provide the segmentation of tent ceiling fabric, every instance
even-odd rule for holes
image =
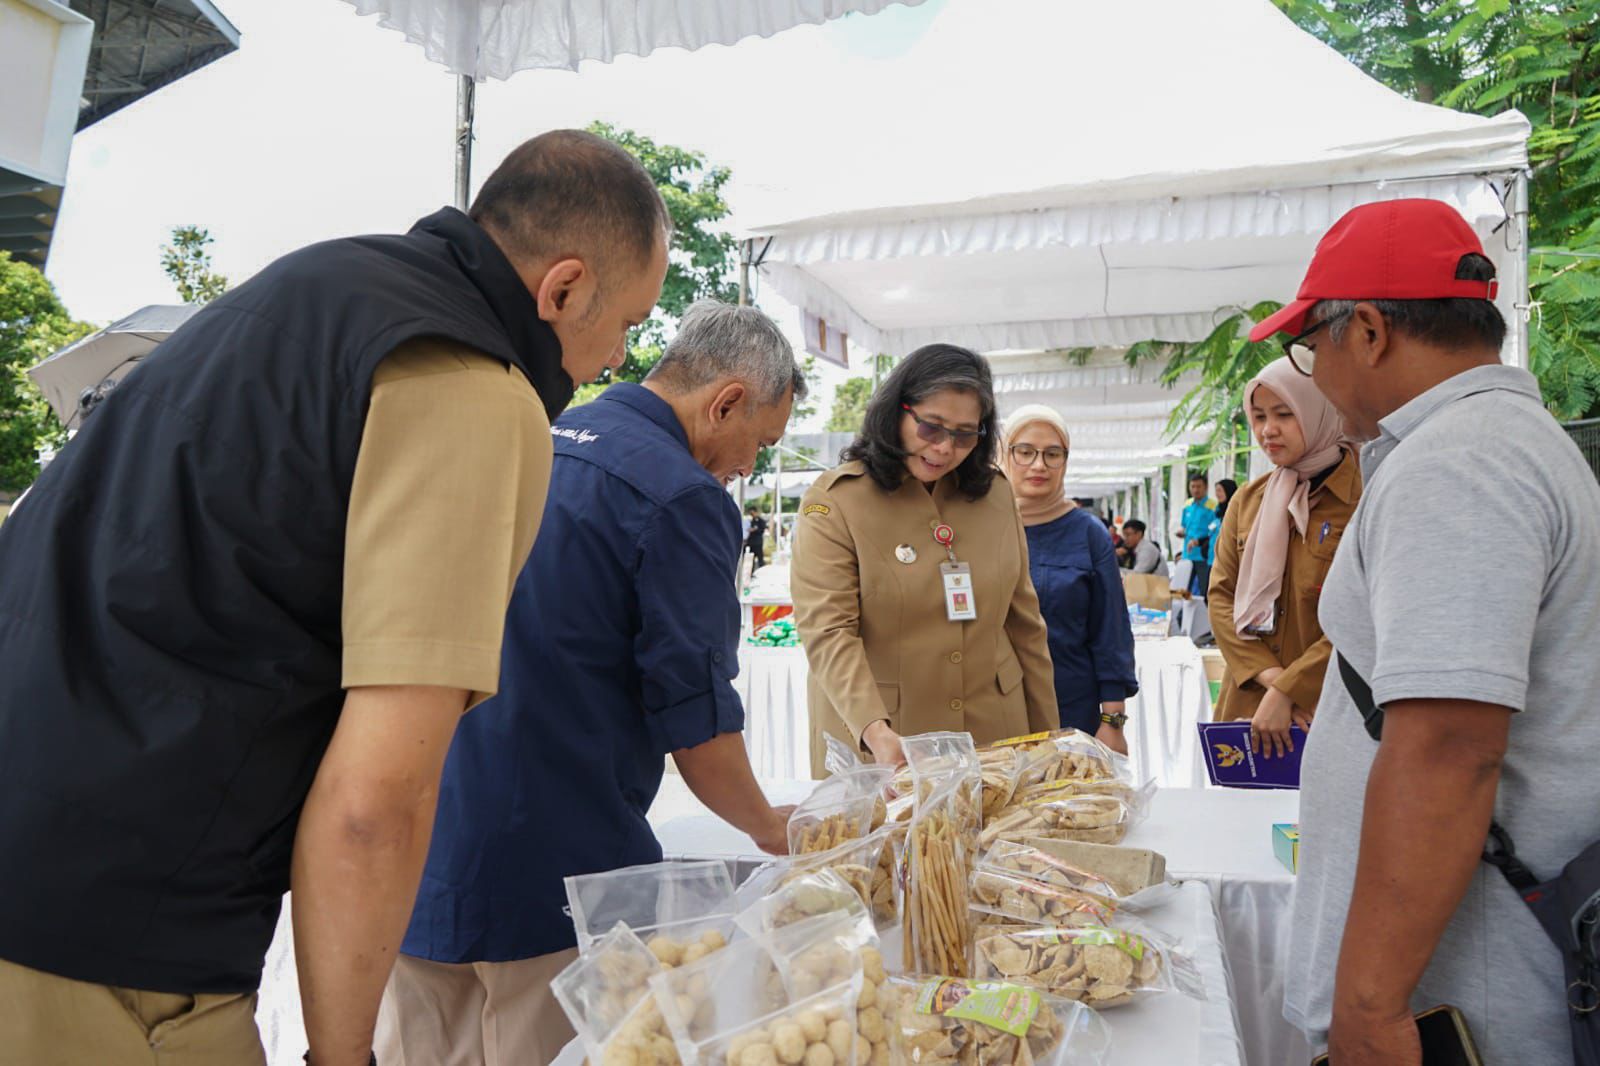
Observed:
[[[661,47],[695,49],[711,44],[731,44],[751,36],[768,37],[797,25],[818,24],[852,13],[872,14],[896,2],[914,6],[923,0],[348,0],[361,15],[377,15],[381,26],[398,31],[423,48],[428,58],[462,77],[505,79],[523,69],[575,69],[585,60],[608,62],[620,55],[644,56]]]
[[[744,175],[748,181],[785,186],[784,211],[753,227],[762,271],[780,295],[835,324],[866,349],[900,355],[935,339],[986,350],[1125,345],[1147,339],[1198,340],[1233,307],[1292,297],[1316,240],[1342,213],[1360,202],[1423,195],[1451,202],[1473,223],[1502,267],[1504,311],[1520,298],[1504,199],[1511,174],[1526,167],[1527,121],[1515,111],[1488,119],[1409,101],[1381,86],[1294,25],[1266,0],[1121,0],[1114,4],[1064,3],[1059,0],[952,0],[905,53],[774,102],[775,117],[802,131],[826,116],[828,150],[780,175]],[[981,65],[987,109],[982,122],[953,129],[946,116],[970,113],[971,79],[949,74]]]

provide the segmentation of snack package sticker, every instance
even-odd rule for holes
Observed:
[[[1144,940],[1137,935],[1114,929],[1104,928],[1090,928],[1072,937],[1073,945],[1102,945],[1116,947],[1136,961],[1142,960],[1145,950]]]
[[[919,990],[916,1008],[917,1012],[973,1021],[1016,1037],[1025,1037],[1039,1009],[1041,1000],[1038,992],[1021,986],[995,982],[940,978],[928,982]]]
[[[1048,739],[1053,735],[1049,732],[1039,732],[1000,740],[992,743],[989,747],[996,749],[1014,747],[1038,742]]]

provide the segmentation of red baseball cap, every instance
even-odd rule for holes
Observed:
[[[1320,300],[1408,300],[1459,297],[1493,300],[1498,283],[1457,279],[1456,272],[1460,259],[1469,253],[1484,254],[1480,240],[1461,215],[1442,201],[1415,198],[1392,200],[1355,207],[1339,219],[1320,240],[1295,300],[1251,328],[1249,338],[1257,342],[1279,331],[1300,334],[1308,310]]]

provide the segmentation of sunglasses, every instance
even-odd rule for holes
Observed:
[[[902,408],[916,423],[918,437],[931,444],[940,444],[949,439],[958,447],[971,447],[987,433],[983,427],[976,430],[954,430],[937,423],[925,420],[916,414],[910,405],[902,403]]]
[[[1352,314],[1353,308],[1315,324],[1301,333],[1289,338],[1283,342],[1284,350],[1294,368],[1304,376],[1311,376],[1315,365],[1315,346],[1304,342],[1310,337],[1325,327],[1330,326]]]

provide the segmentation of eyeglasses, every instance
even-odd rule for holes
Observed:
[[[1284,341],[1283,346],[1285,352],[1294,368],[1304,376],[1311,376],[1315,365],[1315,346],[1303,342],[1318,331],[1343,319],[1351,314],[1353,308],[1319,322],[1302,332]]]
[[[916,424],[918,436],[923,440],[932,444],[940,444],[949,439],[958,447],[971,447],[987,433],[983,427],[976,430],[955,430],[934,422],[924,420],[907,404],[902,403],[902,409],[911,416]]]
[[[1015,444],[1010,447],[1010,455],[1013,462],[1024,467],[1032,466],[1035,459],[1042,456],[1046,469],[1057,469],[1064,466],[1068,454],[1065,448],[1057,446],[1048,446],[1042,449],[1029,444]]]

